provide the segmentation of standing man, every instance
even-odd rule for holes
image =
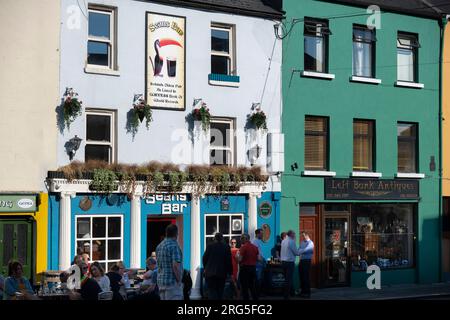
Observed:
[[[249,290],[253,300],[258,300],[256,289],[256,264],[259,257],[258,248],[250,242],[250,238],[248,234],[243,234],[241,237],[241,242],[242,244],[237,256],[238,260],[240,264],[239,278],[242,292],[243,300],[249,300]]]
[[[304,231],[303,230],[302,235],[304,240],[301,243],[298,251],[301,256],[300,258],[299,271],[300,278],[301,288],[300,296],[304,298],[310,298],[310,273],[311,261],[313,256],[314,250],[314,243],[310,238],[308,232]]]
[[[286,237],[282,240],[281,247],[281,259],[285,277],[284,295],[284,299],[288,300],[290,295],[293,291],[293,276],[295,268],[295,260],[299,253],[296,244],[296,235],[293,230],[289,230]]]
[[[229,245],[223,242],[223,235],[220,233],[216,233],[214,237],[214,242],[208,245],[203,256],[203,262],[204,270],[208,291],[208,299],[213,300],[222,300],[226,280],[227,276],[232,274],[232,270],[231,251]]]
[[[256,246],[258,249],[259,258],[256,265],[256,288],[258,293],[262,292],[263,277],[264,273],[265,263],[266,262],[262,251],[263,246],[263,242],[262,240],[263,234],[262,229],[256,229],[255,232],[255,238],[252,242],[252,244]]]
[[[157,246],[156,251],[158,270],[157,279],[157,283],[161,300],[183,300],[182,275],[182,253],[177,241],[178,233],[177,225],[171,224],[166,227],[166,238]]]

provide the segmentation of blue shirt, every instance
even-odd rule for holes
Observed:
[[[298,251],[301,256],[300,259],[303,260],[311,260],[313,256],[314,250],[314,244],[312,240],[305,240],[301,242],[301,243]]]
[[[176,262],[182,264],[182,253],[177,241],[173,239],[168,239],[166,238],[157,246],[156,251],[158,272],[157,273],[157,284],[159,288],[163,287],[174,286],[177,282],[176,277],[173,271],[173,263]],[[182,268],[180,265],[180,273],[182,272]],[[181,279],[182,275],[181,273],[178,278]]]
[[[25,290],[30,294],[34,294],[33,290],[28,280],[24,277],[20,278],[22,279],[17,279],[13,277],[7,277],[5,281],[5,285],[4,294],[5,300],[8,300],[15,299],[16,295],[15,294],[16,292],[20,292],[20,288],[19,287],[21,281]]]
[[[295,262],[296,256],[298,256],[299,255],[298,250],[296,246],[296,244],[294,240],[288,237],[287,237],[282,241],[281,246],[281,250],[280,255],[281,261],[290,262]]]

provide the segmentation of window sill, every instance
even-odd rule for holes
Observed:
[[[401,178],[416,179],[421,179],[425,178],[425,174],[421,173],[398,173],[394,176],[397,178]]]
[[[409,82],[403,81],[396,81],[395,84],[395,86],[400,87],[405,87],[409,88],[422,89],[424,88],[424,84],[420,83]]]
[[[120,72],[118,70],[106,69],[90,67],[85,67],[84,70],[85,73],[94,74],[104,75],[113,76],[120,76]]]
[[[302,71],[301,74],[302,77],[306,77],[322,79],[333,80],[335,77],[335,75],[333,74],[316,72],[308,71]]]
[[[356,82],[372,84],[381,84],[382,82],[382,80],[381,79],[371,78],[356,76],[351,76],[350,79],[351,82]]]
[[[238,76],[231,75],[213,74],[209,74],[208,77],[208,81],[210,85],[220,86],[233,87],[239,87],[240,83],[240,77]]]
[[[302,172],[303,177],[304,176],[313,176],[328,177],[332,177],[336,176],[336,172],[328,171],[320,171],[310,170],[306,170]]]
[[[351,172],[350,176],[355,177],[365,177],[376,178],[380,178],[382,177],[382,173],[376,172],[370,172],[358,171],[355,171]]]

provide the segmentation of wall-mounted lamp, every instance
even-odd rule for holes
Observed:
[[[254,165],[259,158],[261,154],[262,148],[261,146],[257,145],[250,149],[249,149],[248,153],[248,157],[252,166]]]
[[[297,169],[298,169],[298,165],[297,162],[294,162],[291,166],[291,170],[294,171]]]
[[[195,107],[202,102],[203,99],[201,98],[197,98],[199,99],[194,98],[193,107]]]
[[[252,103],[252,108],[250,109],[255,110],[261,106],[261,103]]]
[[[75,135],[76,136],[70,139],[70,140],[66,142],[65,147],[71,161],[75,155],[76,151],[79,149],[82,139]]]

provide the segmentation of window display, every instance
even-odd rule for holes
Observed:
[[[214,237],[215,233],[219,232],[223,234],[225,243],[229,243],[231,238],[236,239],[239,247],[240,241],[240,237],[243,232],[243,217],[241,214],[225,215],[226,214],[214,215],[209,214],[205,216],[205,249],[208,244],[214,241]]]
[[[414,241],[415,233],[414,218],[415,206],[412,204],[356,204],[352,206],[352,269],[355,271],[365,271],[369,265],[376,264],[382,269],[395,268],[406,268],[414,266]]]

